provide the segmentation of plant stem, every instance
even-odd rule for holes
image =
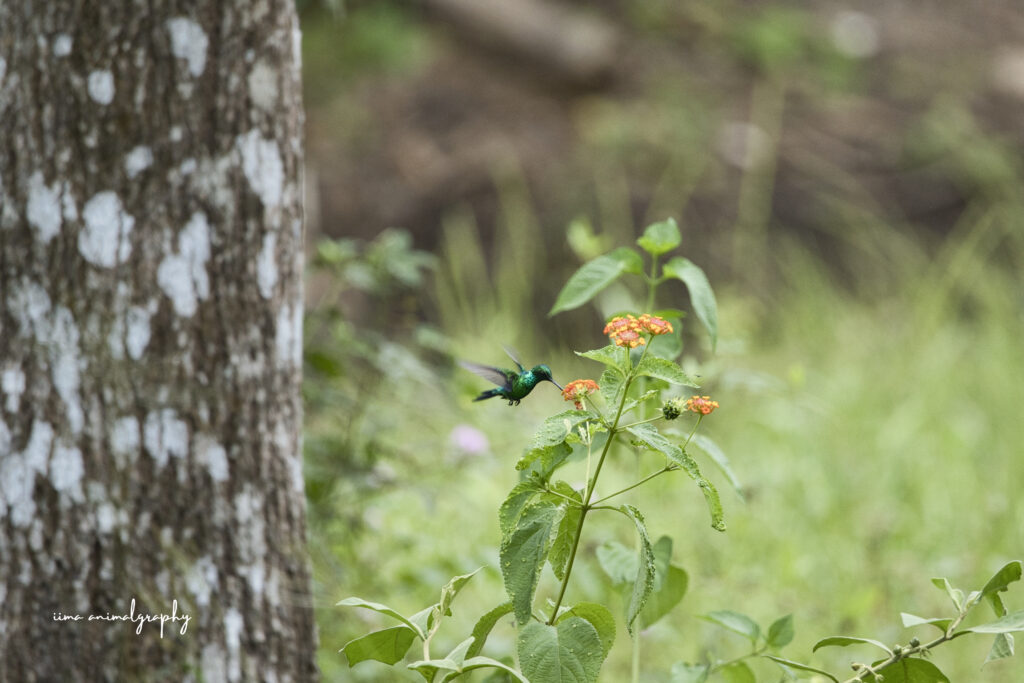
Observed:
[[[574,564],[582,534],[582,530],[587,514],[591,508],[591,501],[603,464],[618,431],[618,424],[622,415],[629,388],[634,376],[631,370],[624,383],[620,400],[614,420],[609,429],[607,438],[595,468],[593,477],[588,479],[580,516],[575,533],[569,559],[556,601],[547,624],[552,625],[557,617],[559,608],[563,600]],[[627,355],[628,360],[628,347],[625,347]]]
[[[648,294],[645,307],[644,312],[651,313],[654,305],[655,298],[655,294],[659,281],[657,274],[657,267],[658,255],[651,255],[651,265],[650,274],[648,278]]]
[[[635,422],[624,426],[621,429],[625,430],[638,425],[647,423],[655,421],[663,418],[662,414],[653,417]]]
[[[966,615],[966,608],[950,625],[943,634],[930,642],[913,647],[901,648],[898,652],[894,652],[886,659],[874,666],[864,666],[858,674],[843,683],[864,683],[864,676],[871,675],[877,679],[877,673],[898,662],[913,656],[925,653],[943,643],[967,634],[967,631],[954,633],[955,628],[961,623]]]
[[[591,506],[591,508],[604,502],[611,498],[615,497],[635,488],[652,479],[662,474],[679,469],[679,466],[667,465],[665,467],[639,480],[633,484],[611,494],[605,496],[594,502]]]

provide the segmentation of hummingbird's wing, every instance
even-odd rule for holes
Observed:
[[[524,372],[525,368],[518,358],[518,355],[514,349],[507,345],[503,345],[503,349],[519,369],[520,372]]]
[[[490,366],[460,360],[458,362],[460,366],[484,378],[500,387],[511,388],[511,380],[515,373]]]

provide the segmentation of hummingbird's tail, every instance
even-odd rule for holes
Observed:
[[[486,391],[482,392],[479,396],[472,400],[475,402],[485,400],[491,398],[502,395],[502,389],[493,389]]]

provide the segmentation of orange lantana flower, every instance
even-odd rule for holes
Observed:
[[[709,414],[719,407],[719,402],[711,400],[709,396],[694,396],[686,401],[686,408],[687,410],[705,415]]]
[[[595,381],[588,379],[578,379],[570,382],[565,386],[562,392],[564,400],[569,401],[574,401],[574,405],[577,410],[582,410],[583,406],[582,399],[588,395],[596,392],[600,389],[598,385]]]

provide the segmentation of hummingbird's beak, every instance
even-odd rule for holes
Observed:
[[[559,390],[563,390],[563,387],[556,382],[556,381],[552,379],[550,380]]]

